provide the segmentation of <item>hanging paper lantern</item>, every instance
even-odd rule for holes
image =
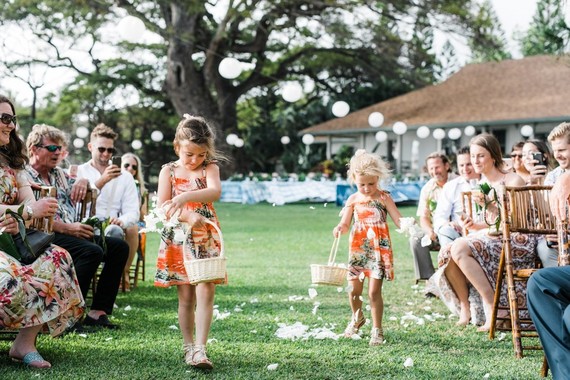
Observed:
[[[369,115],[368,120],[368,122],[370,126],[376,128],[376,127],[380,127],[383,123],[384,121],[384,117],[382,113],[378,112],[373,112]]]
[[[344,101],[338,101],[333,104],[332,108],[332,112],[334,116],[338,117],[342,117],[346,116],[349,112],[350,110],[350,106]]]
[[[302,142],[306,145],[311,145],[314,141],[315,139],[313,135],[311,134],[306,134],[302,136]]]
[[[394,133],[398,135],[402,135],[406,133],[407,129],[407,125],[403,122],[399,121],[395,123],[394,124],[392,128]]]
[[[136,17],[128,15],[119,21],[117,25],[118,30],[120,35],[122,39],[132,42],[136,42],[140,40],[146,28],[142,20]]]
[[[529,137],[533,135],[534,131],[533,132],[533,127],[529,125],[523,125],[520,130],[521,135],[525,137]]]
[[[454,140],[458,140],[461,136],[461,130],[458,128],[453,128],[449,130],[447,136],[448,134],[449,139]]]
[[[290,143],[290,137],[288,136],[282,136],[281,139],[281,143],[284,145],[286,145]]]
[[[137,150],[142,148],[142,142],[140,140],[136,139],[132,141],[131,146],[134,150]]]
[[[475,127],[471,125],[465,127],[464,132],[465,136],[469,136],[467,137],[473,136],[476,132]]]
[[[417,129],[416,133],[418,137],[418,138],[423,139],[427,138],[430,134],[430,131],[428,127],[426,126],[422,126]]]
[[[282,92],[282,96],[285,101],[293,103],[301,99],[303,94],[303,89],[301,85],[297,82],[289,82],[283,87]]]
[[[241,62],[234,58],[223,58],[218,67],[218,70],[221,76],[226,79],[235,79],[240,75],[242,71]]]
[[[384,131],[379,131],[375,134],[375,138],[377,142],[381,143],[387,140],[388,138],[388,134]]]
[[[437,128],[432,132],[433,138],[437,140],[441,140],[444,139],[446,134],[444,130],[440,128]]]

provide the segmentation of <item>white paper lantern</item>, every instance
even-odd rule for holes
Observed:
[[[89,130],[85,127],[81,126],[76,129],[76,133],[77,137],[81,138],[82,139],[87,137],[88,135],[89,137]]]
[[[238,148],[240,148],[244,146],[244,140],[240,138],[237,138],[234,143],[234,146]]]
[[[375,138],[377,142],[381,143],[387,140],[388,138],[388,134],[384,131],[379,131],[375,134]]]
[[[283,87],[282,92],[282,96],[285,101],[293,103],[301,99],[303,94],[303,89],[301,85],[297,82],[289,82]]]
[[[406,133],[407,129],[407,125],[403,122],[399,121],[395,123],[394,124],[392,128],[394,133],[398,135],[402,135]]]
[[[221,76],[226,79],[235,79],[241,74],[242,70],[241,62],[234,58],[223,58],[219,65],[218,70]]]
[[[140,140],[136,139],[131,142],[131,147],[135,150],[141,149],[142,147],[142,142]]]
[[[444,130],[440,128],[437,128],[432,132],[433,138],[437,140],[441,140],[445,138],[445,134],[446,135]]]
[[[462,131],[458,128],[451,128],[448,132],[448,137],[452,140],[458,140],[461,136]]]
[[[418,137],[418,138],[423,139],[427,138],[430,134],[430,131],[428,127],[426,126],[422,126],[417,129],[416,133]]]
[[[471,125],[465,127],[464,132],[465,136],[469,136],[467,137],[473,136],[476,132],[475,127]]]
[[[380,127],[383,123],[384,121],[384,117],[382,113],[378,112],[373,112],[369,115],[368,120],[368,122],[370,126],[376,128],[376,127]]]
[[[84,140],[80,138],[75,138],[73,141],[73,146],[78,149],[83,147],[84,145]]]
[[[226,140],[227,144],[230,145],[235,145],[235,142],[240,138],[235,134],[231,133],[227,135]]]
[[[533,127],[529,125],[523,125],[520,130],[521,135],[525,137],[529,137],[533,135]]]
[[[158,130],[156,130],[151,133],[151,140],[155,142],[159,142],[162,141],[164,136],[162,132]]]
[[[302,136],[302,142],[306,145],[311,145],[314,141],[315,139],[313,135],[311,134],[306,134]]]
[[[344,101],[338,101],[333,104],[332,108],[332,112],[334,116],[338,117],[342,117],[346,116],[349,112],[350,110],[350,106]]]
[[[132,42],[136,42],[140,40],[142,36],[146,29],[144,23],[139,18],[132,16],[128,15],[119,21],[117,25],[119,33],[122,39]]]
[[[290,137],[288,136],[282,136],[281,139],[281,143],[284,145],[286,145],[290,143]]]

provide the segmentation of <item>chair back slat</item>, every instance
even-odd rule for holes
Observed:
[[[80,222],[85,219],[96,214],[96,208],[97,190],[95,189],[89,188],[86,193],[82,201],[76,204],[75,215],[75,222]]]
[[[532,185],[533,186],[515,187],[505,186],[503,194],[504,212],[502,216],[504,223],[508,225],[510,232],[517,232],[531,234],[557,234],[557,228],[555,218],[552,217],[549,206],[549,197],[552,187],[548,186]]]

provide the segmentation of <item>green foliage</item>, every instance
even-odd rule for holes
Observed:
[[[505,35],[497,16],[489,0],[485,0],[480,6],[474,21],[473,35],[470,40],[469,45],[473,53],[473,62],[500,61],[506,59],[510,59],[511,55],[507,51]]]
[[[566,6],[566,1],[554,0],[539,0],[537,3],[537,9],[530,26],[525,36],[520,40],[523,55],[527,56],[547,54],[562,54],[568,51],[570,40],[570,26],[566,23],[564,11]]]

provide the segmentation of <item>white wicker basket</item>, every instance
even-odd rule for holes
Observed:
[[[336,265],[334,263],[338,249],[340,234],[333,242],[333,243],[329,257],[328,265],[310,264],[311,272],[312,284],[326,285],[339,286],[343,286],[346,276],[347,268]]]
[[[216,224],[208,220],[205,222],[212,225],[216,230],[220,237],[221,246],[220,251],[220,256],[214,258],[198,259],[192,259],[187,256],[190,250],[185,248],[188,240],[189,239],[185,239],[183,247],[184,257],[184,264],[190,283],[195,284],[206,282],[212,282],[222,280],[226,278],[226,259],[224,249],[224,245],[223,236],[221,231]]]

